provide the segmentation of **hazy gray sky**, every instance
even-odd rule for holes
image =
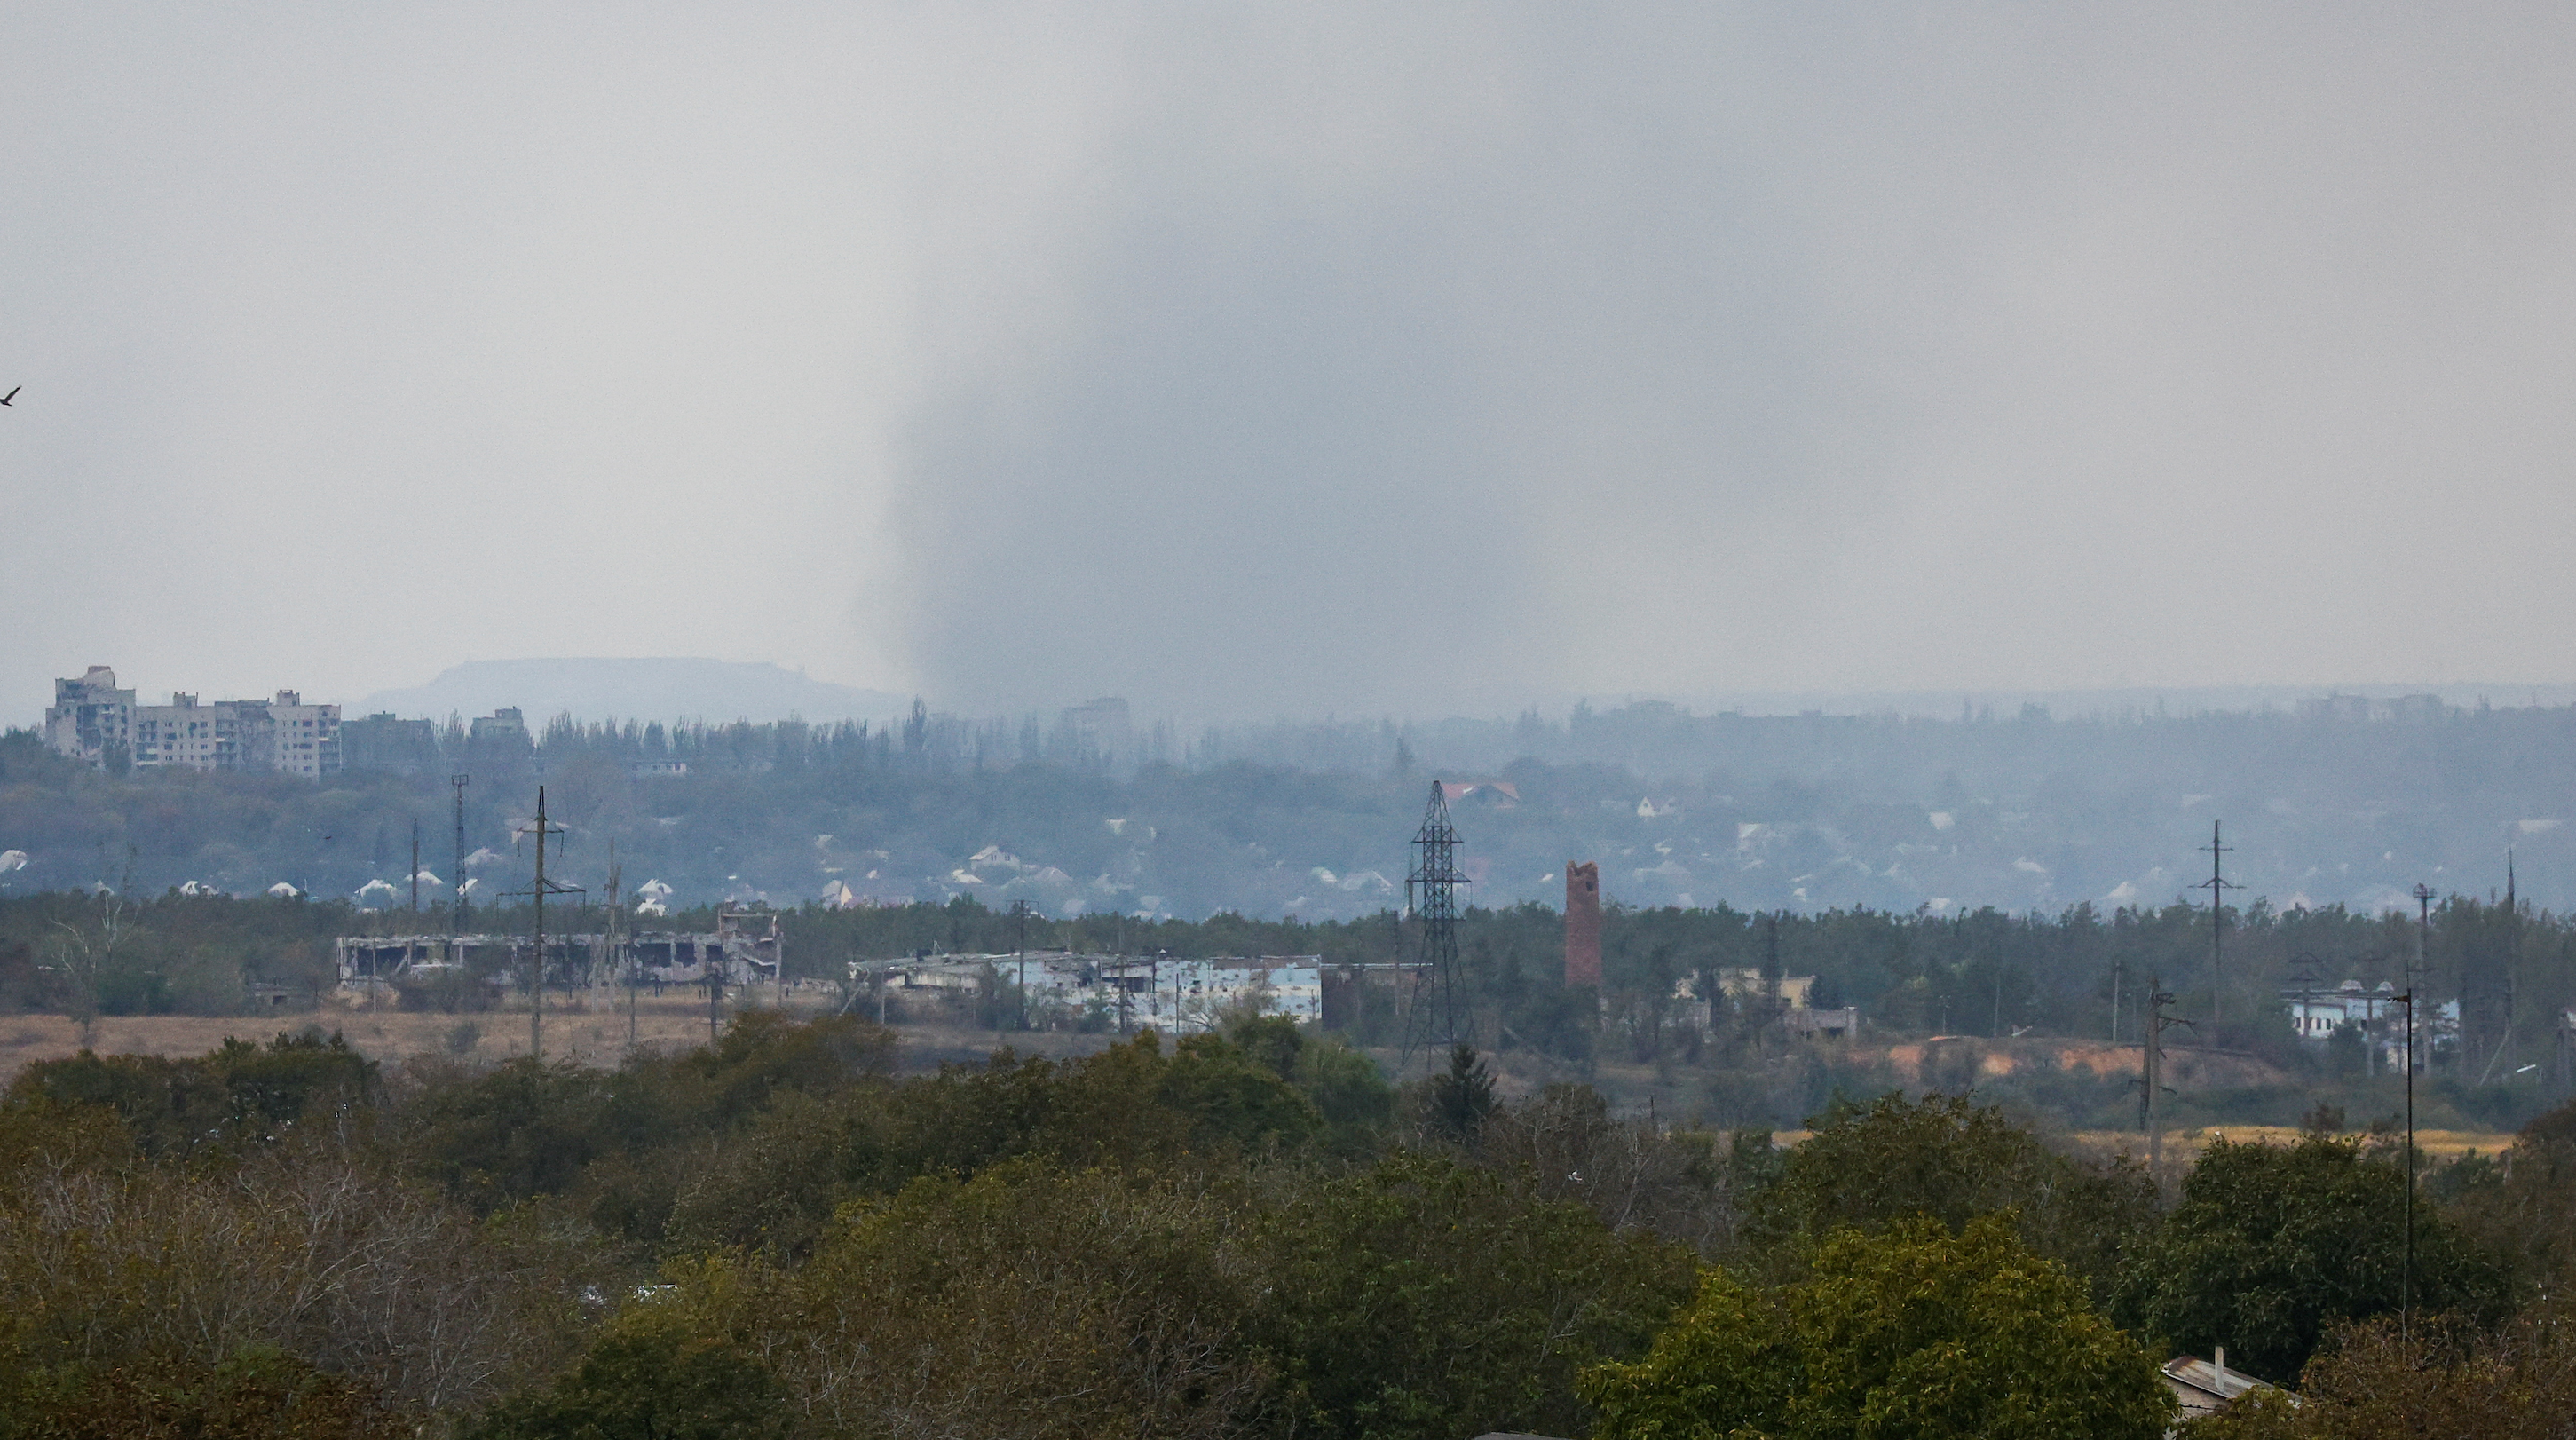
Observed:
[[[765,660],[982,711],[1125,693],[1150,713],[1485,712],[1564,693],[2568,679],[2576,482],[2576,33],[2561,6],[951,6],[141,5],[7,6],[0,55],[0,387],[26,387],[0,419],[0,716],[31,719],[52,676],[112,662],[129,685],[357,698],[477,657],[682,654]]]

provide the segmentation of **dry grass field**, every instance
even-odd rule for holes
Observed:
[[[364,1002],[334,997],[318,1009],[232,1017],[101,1017],[86,1030],[65,1016],[37,1014],[0,1017],[0,1083],[33,1061],[68,1057],[87,1047],[101,1053],[195,1055],[214,1049],[228,1037],[263,1043],[280,1034],[313,1026],[338,1035],[369,1058],[388,1063],[431,1053],[493,1064],[529,1053],[531,1016],[524,1005],[469,1014],[372,1009]],[[632,1047],[670,1053],[706,1044],[711,1030],[704,994],[676,993],[637,996],[631,1018],[623,993],[564,1004],[550,997],[542,1025],[547,1059],[614,1066]],[[901,1069],[922,1072],[945,1062],[979,1061],[1005,1044],[1023,1053],[1061,1056],[1094,1052],[1120,1036],[1041,1032],[1000,1034],[945,1023],[898,1025]],[[822,992],[759,990],[729,994],[719,1014],[719,1025],[744,1010],[785,1008],[798,1015],[828,1013],[834,1003]]]
[[[2294,1126],[2228,1125],[2166,1131],[2163,1150],[2169,1161],[2187,1164],[2210,1142],[2222,1138],[2235,1143],[2293,1144],[2305,1133]],[[2508,1132],[2421,1129],[2416,1132],[2417,1150],[2434,1161],[2451,1161],[2473,1154],[2494,1155],[2510,1146],[2515,1137]],[[2078,1138],[2100,1154],[2126,1153],[2143,1158],[2146,1138],[2139,1132],[2079,1132]]]

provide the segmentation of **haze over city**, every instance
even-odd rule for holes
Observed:
[[[2576,1371],[2576,566],[2576,11],[2533,4],[1237,4],[95,3],[0,10],[0,1436],[295,1436],[318,1440],[1673,1440],[2566,1439]]]

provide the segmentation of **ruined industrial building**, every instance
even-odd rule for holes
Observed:
[[[779,916],[772,911],[728,908],[719,911],[714,932],[642,931],[612,935],[597,932],[550,935],[545,939],[544,974],[548,988],[575,989],[633,984],[656,987],[718,983],[728,986],[772,984],[780,978],[784,939]],[[334,945],[342,990],[363,996],[376,991],[398,994],[479,979],[497,988],[525,987],[533,941],[518,934],[339,936]]]
[[[896,960],[851,962],[847,970],[864,1003],[898,999],[910,1009],[932,1006],[961,1009],[998,991],[1028,1028],[1137,1030],[1150,1027],[1168,1035],[1217,1030],[1232,1015],[1259,1013],[1334,1026],[1340,1005],[1327,1005],[1327,995],[1353,980],[1329,973],[1319,955],[1192,959],[1034,950],[1024,953],[928,955]],[[1335,966],[1331,971],[1358,970],[1357,966]]]

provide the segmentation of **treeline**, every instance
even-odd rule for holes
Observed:
[[[1731,970],[1816,978],[1814,1005],[1858,1008],[1869,1040],[1945,1035],[2139,1041],[2151,980],[2176,997],[2170,1012],[2194,1022],[2172,1042],[2260,1057],[2287,1078],[2267,1090],[2185,1098],[2187,1118],[2285,1123],[2322,1094],[2361,1112],[2386,1113],[2394,1077],[2370,1062],[2357,1035],[2322,1045],[2292,1035],[2284,994],[2342,984],[2413,986],[2424,998],[2424,1101],[2446,1124],[2508,1128],[2567,1095],[2576,1079],[2561,1017],[2576,1001],[2576,923],[2549,913],[2454,895],[2432,908],[2429,925],[2339,910],[2229,909],[2221,974],[2215,973],[2210,914],[2184,905],[2037,915],[1750,912],[1612,907],[1605,917],[1603,992],[1572,992],[1563,984],[1562,917],[1541,905],[1467,910],[1460,927],[1461,989],[1474,1038],[1489,1050],[1534,1052],[1587,1077],[1600,1064],[1658,1066],[1693,1081],[1697,1110],[1719,1124],[1790,1125],[1841,1085],[1886,1083],[1836,1042],[1787,1044],[1756,1007],[1727,1003],[1718,976]],[[284,988],[307,1001],[337,982],[330,942],[335,934],[440,932],[448,917],[296,899],[58,893],[0,899],[0,1008],[75,1014],[236,1013]],[[1029,948],[1181,957],[1318,955],[1330,964],[1384,964],[1412,957],[1419,937],[1394,910],[1351,921],[1262,920],[1224,912],[1199,922],[1111,915],[1025,918],[963,896],[945,904],[798,910],[785,916],[787,978],[845,984],[853,961]],[[2076,1125],[2115,1126],[2135,1103],[2119,1083],[2068,1073],[1988,1082]],[[1347,1036],[1362,1046],[1402,1043],[1393,990],[1368,989]],[[484,1009],[513,999],[513,977],[496,973],[416,1002]],[[467,928],[525,934],[533,919],[523,908],[470,910]],[[549,923],[557,931],[600,927],[600,912],[567,900]],[[712,931],[712,906],[631,924]],[[981,1015],[992,1024],[1017,1008],[991,996]],[[2443,1003],[2456,1001],[2458,1027],[2431,1023]]]
[[[1012,1055],[905,1080],[892,1073],[892,1035],[856,1017],[802,1023],[767,1012],[740,1017],[714,1046],[603,1069],[515,1061],[482,1071],[431,1058],[383,1069],[315,1031],[187,1059],[85,1055],[24,1070],[0,1100],[0,1430],[23,1436],[200,1435],[571,1437],[1107,1436],[1452,1437],[1482,1433],[2154,1437],[2171,1416],[2153,1367],[2171,1352],[2227,1345],[2232,1368],[2311,1391],[2310,1406],[2247,1416],[2292,1435],[2554,1434],[2570,1384],[2554,1322],[2576,1244],[2576,1111],[2552,1112],[2502,1156],[2426,1172],[2407,1251],[2404,1166],[2386,1136],[2340,1136],[2328,1114],[2295,1146],[2213,1145],[2164,1191],[2133,1162],[2061,1152],[1993,1110],[1943,1096],[1834,1100],[1803,1144],[1622,1120],[1579,1084],[1504,1103],[1474,1050],[1399,1090],[1341,1042],[1271,1018],[1166,1045],[1150,1034],[1075,1061]]]

